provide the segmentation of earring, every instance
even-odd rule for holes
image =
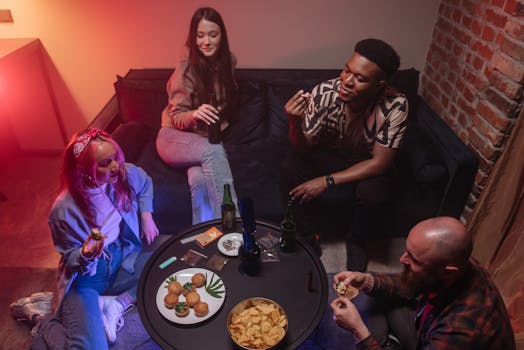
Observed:
[[[97,187],[96,183],[92,176],[88,174],[84,173],[83,172],[82,176],[84,180],[86,186],[93,188]]]

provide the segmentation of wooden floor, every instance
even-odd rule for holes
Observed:
[[[54,284],[58,255],[54,250],[47,223],[47,215],[59,188],[59,177],[61,162],[59,156],[51,156],[27,157],[23,156],[4,163],[0,173],[0,237],[2,241],[0,259],[0,329],[0,349],[24,349],[29,338],[29,327],[19,324],[10,317],[9,304],[14,300],[42,290],[55,290]]]

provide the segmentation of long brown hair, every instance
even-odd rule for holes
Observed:
[[[130,211],[135,195],[128,181],[127,174],[124,164],[125,159],[122,150],[110,134],[100,129],[93,128],[84,130],[77,133],[72,137],[64,152],[62,168],[61,181],[62,189],[67,189],[71,194],[74,200],[88,220],[93,220],[95,216],[94,209],[85,190],[96,185],[95,181],[96,175],[97,163],[94,155],[95,149],[94,141],[111,143],[115,148],[117,152],[117,161],[119,165],[118,180],[113,186],[114,186],[118,209],[122,211]]]
[[[225,100],[228,107],[232,107],[236,105],[237,101],[237,88],[233,73],[233,66],[226,28],[221,15],[214,9],[210,7],[203,7],[196,10],[191,20],[188,36],[186,43],[189,50],[189,60],[190,64],[187,68],[193,70],[196,80],[196,89],[198,97],[200,103],[207,103],[209,99],[209,95],[213,90],[213,70],[216,69],[218,74],[218,80],[225,95]],[[201,53],[198,49],[196,42],[198,25],[203,18],[218,25],[221,31],[221,40],[215,60],[212,65]]]

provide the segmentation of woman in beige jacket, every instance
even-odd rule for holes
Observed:
[[[222,200],[224,184],[229,184],[234,202],[237,201],[231,169],[222,143],[210,143],[208,139],[208,128],[218,122],[222,131],[228,127],[237,102],[237,87],[234,76],[236,60],[230,51],[225,25],[219,13],[211,8],[199,8],[193,15],[184,54],[167,84],[168,104],[162,114],[162,127],[157,135],[156,145],[159,156],[168,164],[174,167],[186,167],[191,192],[193,224],[221,217],[220,205]],[[216,106],[210,104],[210,94],[216,96]]]

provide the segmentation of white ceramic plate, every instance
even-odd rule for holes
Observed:
[[[243,238],[242,234],[238,233],[230,233],[225,235],[220,238],[217,244],[219,251],[225,255],[230,256],[238,256],[238,252],[240,247],[243,242]]]
[[[158,290],[156,298],[157,307],[162,315],[165,318],[175,323],[182,324],[195,324],[204,321],[214,315],[220,309],[224,302],[226,295],[224,283],[217,274],[206,269],[198,268],[189,268],[187,269],[181,270],[169,276],[163,281]],[[191,282],[191,277],[197,273],[202,273],[207,279],[205,285],[195,290],[200,295],[201,301],[206,302],[209,308],[209,312],[206,316],[200,317],[195,316],[194,310],[192,308],[186,317],[179,317],[175,314],[175,310],[166,308],[164,304],[164,297],[168,294],[167,287],[170,281],[170,278],[176,278],[177,281],[183,285],[187,282]],[[209,284],[212,279],[213,283],[217,281],[217,279],[221,281],[217,285],[223,284],[218,290],[224,291],[218,299],[207,292],[205,286]],[[178,300],[185,301],[185,298],[181,293]]]

